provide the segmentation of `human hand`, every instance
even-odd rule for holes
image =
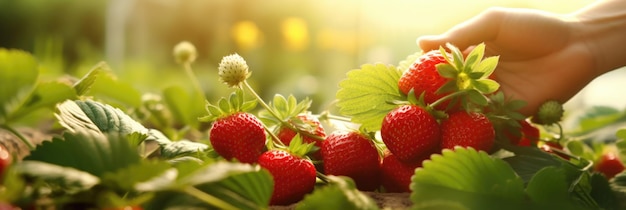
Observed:
[[[419,37],[418,42],[423,51],[427,51],[436,49],[448,42],[467,52],[479,43],[484,42],[486,46],[485,56],[499,56],[499,63],[494,75],[506,97],[526,101],[527,105],[519,111],[526,116],[534,115],[541,104],[548,100],[557,100],[562,103],[566,102],[598,75],[594,70],[594,62],[589,48],[585,43],[576,38],[576,33],[577,22],[570,19],[566,16],[561,16],[536,10],[522,9],[492,8],[458,25],[441,35]]]

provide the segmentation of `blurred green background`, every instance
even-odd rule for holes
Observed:
[[[201,83],[209,101],[214,101],[232,91],[217,80],[217,65],[223,56],[237,52],[246,59],[252,72],[251,82],[264,98],[269,99],[276,93],[293,94],[298,98],[309,97],[314,100],[313,111],[323,109],[333,101],[338,82],[345,77],[346,72],[363,64],[380,62],[395,65],[408,55],[420,50],[414,41],[421,35],[438,34],[492,6],[533,8],[560,13],[571,12],[593,1],[589,0],[510,0],[506,1],[486,0],[396,0],[384,1],[370,0],[352,1],[308,0],[298,1],[276,0],[255,1],[249,0],[72,0],[0,0],[0,47],[21,49],[33,52],[45,68],[44,76],[54,77],[63,74],[81,76],[101,60],[109,64],[121,80],[129,82],[136,88],[144,92],[158,91],[168,86],[179,85],[191,90],[191,85],[181,67],[177,65],[172,56],[172,48],[179,42],[185,40],[195,44],[200,56],[192,66]]]

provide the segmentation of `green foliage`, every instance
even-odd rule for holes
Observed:
[[[423,162],[423,168],[416,169],[411,186],[412,192],[411,197],[416,209],[427,209],[435,207],[442,207],[443,203],[453,204],[454,209],[498,209],[505,206],[509,209],[597,209],[601,207],[608,209],[616,209],[616,203],[611,190],[605,180],[604,182],[579,166],[574,165],[558,157],[541,152],[536,148],[517,147],[511,148],[515,155],[504,160],[492,157],[483,152],[478,152],[473,149],[456,148],[455,150],[444,150],[442,155],[432,155],[431,160]]]
[[[201,94],[191,94],[186,91],[180,86],[173,86],[167,88],[163,90],[163,98],[165,103],[169,108],[175,121],[180,124],[198,128],[199,124],[198,118],[202,116],[205,112],[203,108],[204,98]]]
[[[77,130],[74,132],[65,132],[62,137],[56,137],[50,142],[45,142],[34,150],[30,155],[25,158],[27,160],[35,160],[67,167],[75,168],[92,174],[99,177],[108,172],[113,172],[117,170],[131,165],[136,164],[140,161],[140,157],[135,146],[131,145],[124,136],[111,134],[106,135],[89,130]]]
[[[397,83],[401,76],[402,72],[392,66],[381,64],[372,65],[366,64],[359,69],[353,70],[347,73],[347,78],[340,82],[336,97],[338,101],[337,105],[340,109],[340,114],[350,117],[353,123],[361,124],[361,128],[371,131],[379,130],[383,120],[387,113],[397,107],[397,106],[389,102],[396,101],[406,100],[406,96],[402,96]]]
[[[478,152],[473,149],[466,149],[458,147],[454,150],[444,150],[441,155],[432,155],[430,160],[424,161],[423,168],[416,169],[415,174],[412,178],[411,191],[411,201],[415,204],[431,201],[436,201],[456,203],[462,204],[470,209],[497,209],[503,206],[520,206],[524,200],[524,188],[522,180],[517,176],[507,163],[499,159],[491,157],[484,152]]]
[[[311,194],[307,195],[303,200],[296,205],[296,210],[305,210],[328,209],[357,210],[375,210],[379,209],[376,202],[373,199],[362,192],[356,189],[356,186],[352,179],[347,177],[331,176],[327,176],[329,183],[328,185],[320,187]]]
[[[268,206],[273,188],[273,182],[271,176],[268,171],[256,166],[245,164],[220,161],[202,166],[192,162],[184,163],[176,167],[168,170],[160,176],[144,182],[137,183],[135,187],[138,191],[145,192],[157,192],[157,198],[163,195],[169,195],[173,191],[183,192],[198,199],[203,199],[190,187],[196,187],[203,192],[208,194],[217,199],[215,203],[207,203],[210,205],[219,205],[219,203],[226,203],[238,209],[256,209]],[[182,205],[182,203],[172,202],[172,199],[179,199],[176,197],[171,198],[155,199],[149,205],[162,207],[168,205]]]
[[[276,94],[273,99],[269,104],[269,106],[273,112],[273,113],[277,114],[277,117],[273,116],[269,111],[265,110],[260,111],[259,117],[266,126],[270,127],[275,126],[279,126],[283,121],[292,120],[300,120],[296,117],[298,114],[305,113],[310,107],[312,102],[308,97],[299,102],[297,100],[294,95],[290,95],[286,98],[280,94]]]
[[[198,119],[201,121],[206,121],[208,122],[213,121],[219,118],[227,116],[233,113],[239,112],[243,112],[248,111],[256,107],[256,100],[245,100],[242,89],[236,89],[236,91],[230,94],[228,98],[223,97],[219,99],[216,105],[207,102],[205,108],[208,113],[209,114]]]
[[[8,50],[0,47],[0,84],[2,84],[0,91],[0,100],[2,103],[0,109],[0,119],[4,122],[14,110],[18,108],[26,99],[34,88],[38,77],[38,64],[33,56],[24,51],[14,50]]]
[[[87,74],[74,84],[74,88],[76,92],[78,95],[82,95],[88,92],[96,81],[96,80],[100,74],[110,70],[108,66],[105,62],[101,62],[97,64],[87,73]]]
[[[69,167],[65,167],[40,161],[24,161],[15,165],[15,169],[21,174],[26,177],[40,181],[42,181],[50,185],[55,186],[56,189],[70,193],[74,193],[87,190],[91,188],[100,182],[100,179],[92,174]]]
[[[56,114],[60,124],[71,131],[87,129],[98,132],[120,135],[125,137],[126,136],[134,133],[138,133],[146,136],[147,137],[149,130],[122,111],[107,104],[103,104],[92,100],[77,100],[75,101],[67,101],[57,106],[58,114]]]

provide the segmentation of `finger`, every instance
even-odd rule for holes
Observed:
[[[499,8],[492,8],[460,24],[453,27],[446,32],[440,35],[429,35],[418,38],[417,42],[422,50],[427,51],[437,49],[441,46],[445,46],[445,43],[450,43],[462,50],[466,49],[471,46],[484,42],[495,40],[499,30],[502,19],[507,14],[507,9]]]

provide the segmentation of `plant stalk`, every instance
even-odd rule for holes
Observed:
[[[191,186],[184,188],[182,191],[198,199],[214,206],[218,208],[218,209],[231,210],[237,210],[238,208],[218,198],[204,192],[192,186]]]
[[[11,126],[5,124],[1,124],[0,127],[1,128],[5,129],[12,133],[20,139],[31,151],[35,149],[35,146],[18,131],[11,127]]]

